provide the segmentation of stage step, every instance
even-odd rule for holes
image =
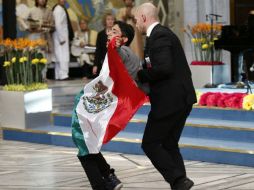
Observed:
[[[221,140],[216,140],[204,138],[188,137],[183,136],[180,140],[180,146],[184,159],[191,160],[196,160],[221,163],[240,165],[249,166],[254,167],[254,143],[246,142],[240,142]],[[56,145],[58,146],[75,147],[72,140],[71,135],[71,130],[70,128],[55,126],[49,126],[36,129],[28,129],[24,130],[12,129],[3,128],[3,135],[5,140],[13,140],[29,142],[36,143]],[[107,144],[103,146],[103,150],[120,152],[124,153],[135,154],[144,154],[141,148],[142,133],[122,131],[112,141]]]

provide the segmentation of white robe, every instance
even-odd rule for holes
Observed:
[[[69,46],[68,31],[68,27],[67,16],[65,11],[63,7],[59,5],[57,5],[54,10],[53,13],[55,21],[55,31],[53,34],[54,49],[55,61],[55,79],[64,79],[69,77],[69,69],[70,53]],[[65,41],[65,42],[62,46],[60,43]]]

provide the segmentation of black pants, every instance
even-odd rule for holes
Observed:
[[[86,61],[82,67],[82,77],[93,78],[92,70],[93,66],[88,64],[87,65]]]
[[[110,166],[106,161],[102,154],[100,153],[96,154],[91,154],[84,156],[78,156],[78,157],[87,176],[91,185],[94,190],[105,190],[105,186],[103,178],[107,178],[109,176],[110,172]]]
[[[154,119],[151,112],[149,113],[148,120],[144,134],[142,143],[142,147],[144,151],[155,167],[162,175],[167,182],[172,186],[176,180],[186,176],[186,172],[183,160],[178,145],[179,140],[184,126],[187,118],[192,108],[192,105],[190,105],[185,107],[185,108],[160,119]]]

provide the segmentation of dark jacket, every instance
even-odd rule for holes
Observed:
[[[159,118],[181,109],[188,105],[193,105],[196,101],[196,96],[191,77],[191,72],[188,65],[184,52],[179,40],[175,34],[168,28],[159,24],[154,27],[151,33],[150,37],[147,39],[145,51],[145,58],[149,57],[151,63],[151,67],[139,71],[138,76],[139,80],[144,83],[148,82],[150,86],[150,91],[149,95],[151,104],[151,113],[154,118]]]
[[[98,67],[99,71],[101,69],[103,62],[105,58],[105,56],[107,52],[107,46],[106,48],[107,40],[107,36],[105,28],[104,30],[100,31],[98,34],[96,44],[96,49],[95,56],[94,65]]]

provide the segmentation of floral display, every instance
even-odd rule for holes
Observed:
[[[196,92],[197,98],[198,101],[196,105],[202,106],[215,107],[226,108],[241,109],[250,110],[254,110],[254,94],[238,93],[231,93],[211,92],[206,92],[204,93],[200,92]]]
[[[43,83],[42,75],[42,71],[47,63],[47,59],[44,58],[40,50],[45,48],[46,42],[40,39],[36,40],[32,40],[21,38],[13,40],[8,39],[1,41],[0,45],[4,51],[5,60],[4,63],[1,63],[5,69],[7,80],[7,85],[4,86],[4,90],[15,91],[28,91],[47,88],[47,84]]]
[[[192,26],[188,24],[184,31],[187,35],[189,39],[191,44],[192,52],[193,60],[194,58],[193,64],[198,65],[201,61],[203,65],[207,65],[211,64],[212,58],[212,49],[214,53],[213,56],[213,64],[222,64],[221,60],[222,60],[221,50],[215,50],[214,45],[214,41],[218,39],[219,35],[220,35],[222,26],[218,24],[214,24],[212,29],[211,24],[205,23],[199,23]]]

